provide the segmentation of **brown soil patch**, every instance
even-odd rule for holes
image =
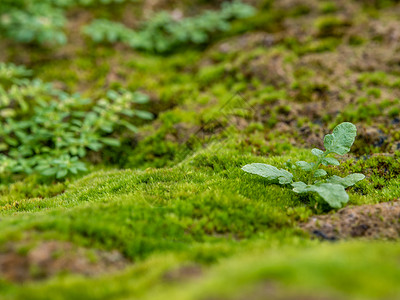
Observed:
[[[268,48],[277,43],[276,38],[273,34],[262,32],[251,32],[224,40],[214,46],[212,46],[209,52],[217,51],[221,53],[242,52],[247,50],[249,51],[254,49],[258,47]]]
[[[86,276],[93,276],[108,272],[119,270],[124,268],[129,262],[116,250],[111,252],[82,248],[67,242],[51,241],[46,241],[29,249],[29,245],[23,242],[6,244],[0,252],[0,276],[7,280],[17,282],[23,282],[33,280],[42,280],[61,273],[71,273],[80,274]]]
[[[371,239],[396,239],[400,238],[400,201],[393,201],[371,205],[367,205],[348,207],[344,208],[333,214],[316,216],[310,218],[308,222],[300,225],[301,228],[307,231],[315,237],[327,240],[332,240],[345,239],[359,237],[363,237]]]
[[[187,265],[179,268],[175,269],[169,271],[164,274],[163,279],[168,282],[177,282],[190,279],[194,279],[200,277],[203,273],[201,266],[197,265]]]

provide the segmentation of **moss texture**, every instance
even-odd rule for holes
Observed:
[[[396,242],[359,240],[330,243],[312,239],[297,226],[314,215],[327,212],[308,205],[311,200],[242,172],[240,167],[251,162],[263,162],[280,167],[288,160],[305,160],[311,157],[308,149],[322,146],[322,137],[341,121],[351,121],[358,127],[358,137],[350,155],[344,158],[340,167],[325,168],[329,174],[364,173],[367,179],[349,190],[350,206],[400,200],[400,55],[400,7],[398,1],[302,1],[283,1],[247,1],[258,7],[258,13],[249,19],[234,22],[230,30],[222,35],[215,35],[207,47],[188,47],[165,56],[137,52],[120,45],[96,45],[79,35],[79,27],[93,17],[112,18],[133,27],[132,16],[142,19],[141,9],[152,11],[171,8],[166,0],[72,9],[68,18],[70,42],[66,47],[53,49],[27,48],[7,43],[7,51],[0,51],[1,59],[26,64],[43,80],[52,81],[62,89],[96,98],[109,88],[139,89],[150,96],[151,102],[143,107],[156,115],[156,120],[140,124],[140,133],[122,133],[122,147],[90,155],[91,171],[83,177],[56,183],[32,176],[11,182],[4,179],[0,187],[0,253],[8,252],[8,245],[26,241],[33,243],[52,240],[69,242],[88,249],[117,250],[129,261],[128,267],[110,274],[91,277],[65,272],[44,280],[39,277],[23,285],[0,278],[0,299],[296,299],[301,294],[306,299],[394,299],[400,297],[399,275],[399,246]],[[178,7],[188,16],[198,9],[215,7],[211,1],[180,1]]]

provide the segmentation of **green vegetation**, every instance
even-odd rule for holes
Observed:
[[[0,119],[2,126],[0,133],[0,151],[0,166],[1,174],[5,177],[12,173],[21,173],[30,174],[38,171],[41,175],[62,178],[70,173],[75,174],[87,170],[84,163],[79,161],[86,156],[88,150],[98,151],[106,145],[113,146],[120,146],[119,140],[110,136],[118,126],[127,128],[134,131],[138,129],[122,117],[125,116],[152,119],[152,114],[145,111],[133,109],[132,104],[145,103],[149,100],[146,95],[122,90],[120,91],[109,90],[104,98],[95,101],[83,98],[77,94],[72,95],[56,89],[40,80],[23,78],[31,72],[22,67],[0,64],[0,95],[1,99],[0,114]]]
[[[128,45],[133,48],[151,52],[169,52],[179,47],[189,44],[203,44],[209,41],[211,33],[222,32],[229,30],[231,21],[235,19],[241,19],[254,15],[254,8],[238,1],[231,2],[224,2],[220,11],[207,11],[198,16],[176,20],[168,13],[162,12],[152,17],[150,20],[143,24],[142,28],[137,32],[126,27],[119,23],[112,22],[108,20],[96,20],[92,23],[84,28],[83,32],[92,39],[95,43],[104,42],[114,43],[119,41]]]
[[[399,1],[390,0],[337,1],[257,0],[253,1],[77,0],[0,0],[0,222],[0,299],[254,299],[400,299],[399,275],[400,115]],[[240,168],[246,165],[264,168],[269,178],[249,175]],[[346,235],[330,235],[327,230],[338,233],[337,223],[346,228]]]
[[[245,165],[242,170],[246,172],[264,177],[271,183],[276,182],[282,185],[292,185],[294,193],[307,193],[312,192],[316,193],[333,208],[339,208],[344,204],[348,202],[349,198],[345,191],[345,188],[352,186],[366,177],[362,174],[358,173],[348,175],[344,178],[334,175],[323,180],[317,180],[313,183],[314,179],[324,177],[329,174],[323,169],[320,169],[321,164],[327,166],[331,165],[336,166],[340,164],[338,160],[328,155],[333,154],[343,155],[349,152],[354,142],[356,135],[356,127],[351,123],[341,123],[334,129],[332,134],[325,135],[324,144],[326,151],[314,148],[311,152],[319,159],[314,163],[310,163],[303,161],[297,161],[294,165],[289,160],[286,164],[287,167],[297,173],[296,176],[289,172],[283,169],[279,169],[270,165],[257,163]],[[308,173],[306,177],[308,179],[306,183],[302,181],[295,181],[303,179],[304,173]]]
[[[64,45],[68,41],[64,30],[66,24],[65,9],[79,5],[111,4],[128,2],[133,0],[43,0],[39,1],[29,0],[3,0],[0,4],[0,27],[1,31],[0,36],[10,38],[18,42],[27,43],[49,44],[56,45]]]
[[[63,28],[65,24],[65,18],[61,9],[49,1],[41,1],[19,0],[15,1],[11,0],[4,0],[0,5],[0,24],[1,34],[18,42],[29,43],[33,42],[42,43],[66,44],[66,37],[63,31]]]

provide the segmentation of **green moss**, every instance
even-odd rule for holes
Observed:
[[[394,107],[390,109],[388,113],[389,117],[393,117],[391,118],[398,117],[400,114],[400,107]]]
[[[223,74],[225,73],[225,66],[221,64],[222,65],[213,65],[201,68],[200,72],[198,74],[197,78],[202,85],[205,85],[210,84],[218,80],[222,80],[220,79],[223,78]]]
[[[397,0],[373,0],[371,1],[367,0],[363,0],[362,3],[366,5],[368,7],[373,7],[379,9],[387,8],[395,5],[398,3]]]
[[[367,91],[367,95],[377,98],[380,98],[381,96],[381,90],[378,88],[369,88]]]
[[[266,10],[261,10],[255,15],[245,20],[238,20],[233,23],[230,31],[228,34],[228,36],[236,35],[250,30],[255,31],[259,31],[276,32],[283,28],[282,22],[284,18],[284,12],[278,10],[268,9],[264,9]]]
[[[351,122],[355,122],[366,121],[370,124],[371,124],[373,118],[381,115],[381,109],[378,104],[375,103],[367,104],[367,102],[362,101],[360,106],[356,105],[350,105],[344,110],[339,115],[336,120],[337,122],[341,122],[342,120],[346,120]],[[365,98],[361,98],[366,100],[368,100]]]
[[[388,85],[388,77],[387,73],[383,72],[373,72],[371,73],[362,73],[359,77],[359,82],[364,83],[370,85],[380,85],[385,86],[383,85]]]
[[[48,280],[19,284],[0,279],[0,299],[174,299],[249,298],[267,283],[267,299],[270,284],[277,292],[277,298],[314,298],[318,296],[345,299],[399,299],[398,246],[394,243],[373,242],[364,240],[327,243],[312,240],[297,228],[299,222],[305,222],[318,211],[309,207],[311,198],[299,197],[288,189],[266,183],[263,179],[244,173],[240,168],[247,163],[260,162],[282,167],[287,160],[311,160],[309,148],[321,146],[308,144],[309,135],[301,132],[302,127],[319,136],[341,121],[352,121],[361,129],[370,124],[382,131],[384,145],[376,146],[360,135],[352,150],[356,157],[344,159],[340,167],[324,167],[330,176],[361,172],[367,178],[349,190],[351,205],[371,204],[399,199],[400,171],[399,154],[392,154],[400,138],[396,121],[399,116],[399,77],[396,63],[382,56],[364,64],[343,55],[337,65],[323,60],[352,51],[364,53],[372,40],[371,32],[357,32],[359,24],[373,16],[376,24],[385,23],[390,11],[380,11],[381,6],[394,5],[394,1],[351,1],[353,20],[343,16],[341,6],[334,1],[312,2],[282,10],[279,1],[260,1],[258,14],[248,19],[234,22],[229,32],[214,38],[209,49],[179,50],[176,54],[161,56],[137,53],[119,46],[102,45],[96,46],[87,41],[62,50],[29,48],[29,53],[20,53],[11,45],[7,51],[14,52],[10,57],[20,61],[30,61],[37,75],[47,81],[53,81],[64,89],[94,97],[102,96],[107,89],[119,87],[142,91],[150,96],[151,102],[143,108],[157,115],[153,123],[138,123],[140,134],[122,133],[123,147],[92,154],[91,162],[100,154],[109,164],[93,166],[89,175],[60,183],[49,182],[35,177],[3,179],[0,189],[0,248],[3,252],[17,240],[29,240],[28,246],[16,249],[18,254],[29,255],[31,245],[47,240],[68,241],[92,251],[96,248],[121,251],[132,263],[125,270],[92,278],[71,274],[60,274]],[[116,18],[143,15],[141,4],[132,3],[107,9],[103,6],[91,7],[90,16]],[[187,279],[191,275],[171,276],[190,264],[201,268],[200,276]],[[309,114],[307,107],[315,101],[335,108]],[[196,12],[200,1],[186,1],[180,5],[185,13]],[[381,38],[374,46],[381,50],[388,45]],[[220,39],[232,46],[221,52]],[[388,150],[388,155],[359,156]],[[212,1],[201,1],[201,6],[214,7]],[[133,169],[109,170],[118,166]]]
[[[347,27],[351,25],[351,21],[347,20],[334,16],[324,16],[324,17],[317,18],[315,26],[317,27],[318,31],[318,36],[323,37],[342,37],[346,28]]]
[[[299,101],[300,102],[310,102],[314,100],[315,100],[315,94],[321,95],[321,96],[325,94],[326,95],[329,90],[329,86],[327,84],[318,82],[302,81],[297,81],[292,84],[292,89],[296,92],[295,95],[295,100]]]
[[[222,234],[228,240],[234,237],[238,239],[249,238],[259,233],[272,228],[281,228],[290,226],[293,216],[289,217],[279,207],[289,207],[302,205],[291,193],[278,187],[272,187],[266,190],[262,181],[245,176],[239,167],[247,161],[244,157],[234,161],[229,153],[216,155],[210,150],[205,154],[198,155],[185,167],[177,167],[173,169],[95,173],[75,183],[63,195],[53,198],[37,199],[37,201],[22,201],[18,207],[3,209],[3,214],[11,216],[3,219],[3,224],[14,224],[9,230],[14,231],[21,230],[28,231],[35,230],[41,232],[49,231],[56,232],[62,237],[74,237],[84,243],[110,248],[118,248],[130,258],[144,257],[155,251],[186,249],[191,243],[208,240],[217,242]],[[32,213],[49,211],[38,220]],[[152,219],[158,219],[157,223],[152,223]],[[20,220],[16,225],[13,220]],[[15,218],[11,215],[18,212]],[[66,211],[63,207],[71,208]]]
[[[360,36],[353,34],[354,35],[350,35],[348,42],[349,42],[349,45],[354,46],[358,46],[362,45],[366,43],[366,39]]]
[[[395,279],[399,271],[390,264],[398,265],[395,254],[399,248],[397,244],[375,243],[368,245],[358,242],[354,242],[349,244],[323,245],[316,247],[304,247],[300,245],[294,249],[278,250],[274,249],[262,251],[256,250],[228,261],[224,264],[213,269],[205,276],[189,284],[183,289],[179,287],[166,288],[151,295],[148,299],[163,299],[163,297],[170,297],[176,299],[201,299],[213,297],[230,299],[234,299],[239,295],[245,298],[255,294],[268,295],[287,295],[287,297],[299,297],[299,295],[323,295],[322,297],[339,297],[343,299],[359,298],[364,299],[378,299],[382,297],[397,297],[400,292]],[[382,262],[382,255],[387,255],[389,259]],[[372,278],[376,278],[373,284],[368,284]],[[363,258],[368,257],[368,264]],[[374,262],[378,266],[376,270]]]
[[[295,53],[300,56],[312,53],[318,53],[330,51],[334,51],[342,42],[342,40],[336,37],[324,37],[320,39],[316,39],[311,37],[305,41],[300,41],[291,37],[287,37],[289,38],[285,38],[285,45]]]
[[[103,299],[124,295],[145,295],[150,298],[159,296],[148,291],[148,286],[159,286],[166,291],[173,293],[172,286],[165,285],[163,277],[167,270],[179,267],[185,260],[210,266],[205,276],[214,282],[213,270],[229,266],[224,260],[229,256],[233,264],[240,264],[242,256],[245,262],[259,253],[271,258],[258,265],[265,270],[281,270],[270,273],[262,271],[258,276],[288,283],[293,287],[305,283],[296,279],[289,274],[302,274],[310,268],[315,276],[327,276],[324,269],[335,267],[342,276],[355,277],[350,269],[342,268],[329,259],[321,261],[315,259],[338,248],[334,246],[304,248],[310,242],[292,228],[297,220],[307,220],[312,211],[290,190],[274,185],[267,185],[262,178],[249,175],[239,170],[242,165],[253,162],[263,162],[282,167],[287,159],[304,159],[311,154],[307,151],[291,151],[288,155],[266,158],[241,154],[235,145],[227,142],[223,148],[214,145],[196,153],[180,165],[172,168],[129,171],[96,172],[70,185],[64,194],[56,197],[25,201],[20,206],[3,210],[2,225],[4,229],[0,234],[0,241],[6,241],[8,236],[23,232],[35,232],[32,236],[39,240],[45,237],[71,241],[84,246],[120,250],[128,257],[136,261],[135,265],[119,274],[93,279],[71,276],[56,278],[38,285],[27,285],[17,289],[12,285],[6,284],[3,294],[22,298],[29,293],[32,299],[39,298],[44,291],[48,296],[56,293],[63,299],[73,296],[89,299]],[[386,201],[400,196],[394,187],[398,185],[398,171],[400,167],[393,158],[382,157],[367,160],[349,161],[342,165],[341,170],[332,170],[337,174],[348,171],[365,173],[372,172],[367,180],[374,183],[355,187],[351,191],[351,203],[373,203],[377,201]],[[86,293],[75,295],[74,289],[99,283],[102,287],[96,294]],[[286,264],[291,243],[297,245],[296,260],[300,259],[301,264]],[[386,178],[384,192],[378,193],[376,188],[383,173]],[[333,290],[339,290],[344,293],[356,293],[356,289],[344,289],[334,284],[328,286]],[[366,245],[360,242],[359,246],[344,246],[346,250],[339,257],[345,259],[347,251]],[[356,264],[359,268],[363,268],[373,261],[369,258]],[[240,277],[236,278],[253,286],[256,282],[251,275],[247,281]],[[255,270],[243,262],[244,274],[249,274]],[[206,288],[207,293],[219,293],[223,290]],[[191,300],[194,296],[189,288],[184,290]],[[380,296],[382,291],[375,286],[372,291]],[[306,259],[310,250],[314,260]],[[332,275],[329,282],[336,282],[337,277]],[[281,255],[279,259],[275,257],[274,250]],[[268,261],[272,260],[276,265],[272,268]],[[314,281],[307,281],[311,289]],[[133,277],[136,284],[130,284]]]
[[[334,13],[338,11],[338,8],[335,2],[331,1],[323,1],[319,6],[320,11],[325,14]]]
[[[295,17],[303,16],[308,14],[311,12],[311,8],[309,5],[305,4],[296,4],[298,5],[294,5],[287,14],[290,16]]]
[[[356,197],[351,200],[358,204],[363,203],[377,203],[383,201],[389,201],[398,198],[400,195],[399,191],[395,187],[400,183],[399,179],[400,169],[400,162],[393,156],[375,155],[369,158],[367,157],[356,160],[349,160],[340,166],[340,173],[351,173],[356,172],[366,174],[366,180],[357,184],[357,186],[350,189],[365,196],[362,197]]]
[[[18,207],[21,201],[36,201],[43,198],[47,198],[55,196],[64,192],[68,185],[68,181],[49,184],[45,178],[40,178],[34,175],[32,175],[22,180],[12,183],[4,183],[0,185],[0,205],[9,205],[14,207]]]

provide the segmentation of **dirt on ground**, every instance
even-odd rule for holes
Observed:
[[[167,271],[164,275],[163,277],[164,281],[169,282],[179,282],[181,281],[193,279],[201,277],[203,274],[203,270],[201,266],[193,264],[189,264],[191,265],[182,266],[182,267]]]
[[[82,248],[68,242],[52,241],[46,241],[32,247],[25,242],[13,243],[9,243],[2,247],[0,251],[0,278],[15,282],[23,282],[35,280],[42,280],[61,273],[71,273],[80,274],[86,276],[94,276],[122,269],[130,263],[121,253],[115,250],[110,252],[106,251]]]
[[[400,238],[400,201],[398,200],[373,205],[351,206],[344,208],[333,214],[314,216],[309,219],[307,223],[300,224],[300,227],[311,234],[312,236],[326,240],[333,240],[355,238],[361,237],[371,239],[387,239],[391,240]]]

